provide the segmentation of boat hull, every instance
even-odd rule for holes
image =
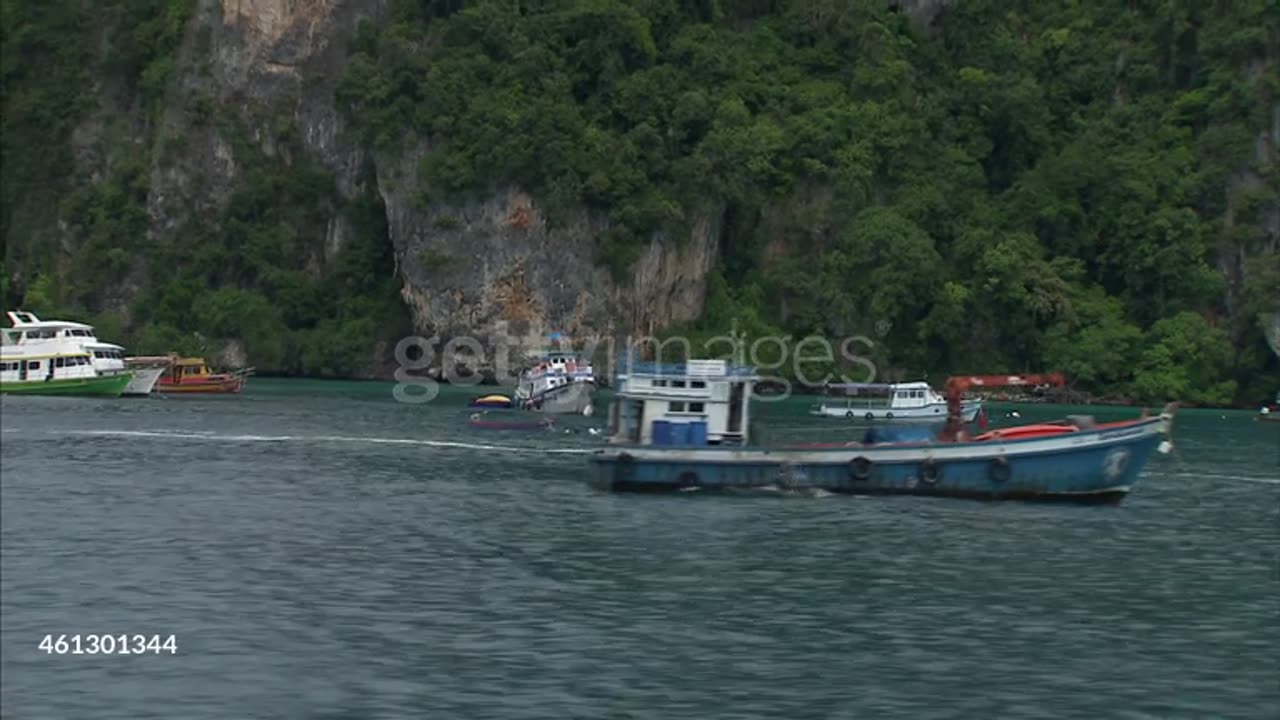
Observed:
[[[898,408],[880,407],[872,408],[846,407],[835,403],[835,405],[822,405],[810,414],[828,417],[838,417],[856,421],[877,422],[944,422],[947,416],[947,408],[945,404],[936,404],[912,408]],[[962,403],[962,417],[964,422],[969,423],[975,420],[982,407],[982,401]]]
[[[83,396],[118,397],[133,379],[132,372],[92,377],[56,379],[37,381],[0,382],[0,393],[7,394]]]
[[[121,394],[125,396],[143,396],[150,395],[164,372],[164,368],[136,368],[130,371],[135,375]]]
[[[1129,492],[1165,431],[1164,420],[1156,417],[1119,427],[1008,441],[912,444],[757,450],[696,447],[664,449],[625,447],[604,449],[591,457],[594,484],[615,491],[730,490],[757,489],[809,490],[872,495],[895,494],[972,498],[988,500],[1067,500],[1079,502],[1117,502]]]
[[[583,414],[592,405],[595,386],[592,382],[576,381],[549,390],[541,394],[533,396],[525,402],[528,408],[547,414],[567,415],[572,414]]]
[[[246,380],[245,376],[237,376],[229,378],[209,381],[174,383],[159,382],[155,386],[153,391],[165,394],[232,394],[239,393],[243,388]]]

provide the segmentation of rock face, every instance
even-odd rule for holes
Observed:
[[[424,336],[475,338],[484,348],[505,345],[520,353],[542,347],[553,332],[590,344],[625,341],[625,336],[641,334],[696,318],[702,309],[705,276],[718,254],[719,218],[706,218],[696,223],[688,238],[655,237],[633,269],[630,280],[620,284],[594,262],[594,235],[606,228],[602,222],[585,214],[563,227],[550,228],[535,201],[522,191],[512,187],[487,199],[460,206],[440,206],[416,210],[408,199],[414,196],[411,175],[394,182],[382,175],[384,165],[379,164],[380,185],[404,288],[401,295],[411,309],[417,331]]]
[[[721,218],[712,215],[698,220],[688,238],[654,237],[627,281],[618,282],[594,260],[594,236],[608,226],[584,212],[562,227],[549,228],[536,202],[519,188],[510,188],[464,205],[421,207],[415,170],[428,146],[393,158],[371,155],[350,136],[334,103],[333,89],[347,56],[346,44],[361,19],[379,20],[387,10],[384,0],[201,0],[182,54],[183,68],[167,102],[159,136],[185,138],[182,156],[153,164],[149,210],[154,234],[171,233],[191,216],[212,218],[224,207],[244,175],[231,137],[206,117],[209,105],[234,114],[263,155],[283,153],[275,131],[283,121],[292,125],[304,152],[335,175],[339,193],[349,199],[362,190],[362,168],[373,165],[403,286],[402,296],[422,337],[475,338],[486,351],[503,342],[520,354],[545,346],[547,333],[558,332],[587,344],[655,330],[699,316],[703,305],[704,277],[717,258]],[[324,259],[332,257],[350,231],[350,221],[337,206],[319,225],[325,234],[311,243]],[[385,374],[386,357],[371,360],[371,364]]]

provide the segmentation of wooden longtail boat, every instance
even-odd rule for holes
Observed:
[[[195,357],[186,358],[172,355],[168,356],[136,357],[127,358],[128,365],[142,367],[163,364],[166,368],[156,384],[153,391],[164,394],[230,394],[239,393],[244,387],[248,378],[253,372],[253,368],[247,368],[225,373],[213,373],[203,358]]]

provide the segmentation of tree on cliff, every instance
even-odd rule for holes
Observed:
[[[1267,349],[1258,316],[1277,311],[1276,222],[1280,183],[1271,113],[1276,100],[1280,10],[1273,2],[1004,3],[988,0],[951,2],[928,29],[887,1],[624,0],[394,0],[383,18],[352,29],[350,53],[334,98],[366,148],[388,152],[430,145],[418,167],[434,202],[473,198],[513,184],[531,192],[552,224],[592,213],[609,221],[597,239],[597,259],[622,279],[655,232],[678,237],[701,213],[722,212],[721,267],[709,280],[705,322],[682,330],[715,334],[728,316],[759,333],[856,333],[880,324],[885,361],[923,373],[1065,368],[1091,389],[1157,398],[1188,394],[1205,403],[1270,396],[1280,379],[1280,362]],[[295,372],[344,372],[361,343],[340,352],[314,344],[321,331],[371,341],[381,331],[357,323],[370,313],[390,318],[398,301],[382,208],[374,196],[361,201],[362,229],[347,259],[313,268],[327,229],[314,223],[315,209],[342,202],[326,169],[267,155],[245,138],[232,143],[249,180],[213,226],[194,228],[183,246],[142,246],[152,169],[121,154],[101,178],[77,178],[70,137],[85,83],[111,83],[150,108],[178,63],[183,27],[189,64],[202,61],[191,1],[109,2],[112,57],[89,61],[95,29],[86,1],[0,2],[7,41],[4,51],[4,241],[12,301],[43,277],[49,301],[86,313],[120,305],[111,288],[130,278],[137,284],[130,328],[163,341],[193,330],[284,340],[250,342],[255,365]],[[274,308],[243,330],[197,308],[220,307],[229,297]],[[194,105],[235,139],[235,123],[218,109]],[[73,227],[71,249],[51,229],[58,219]],[[293,148],[285,118],[273,146]],[[70,191],[60,204],[40,201],[62,187]]]

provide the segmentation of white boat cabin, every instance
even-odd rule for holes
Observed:
[[[13,327],[4,329],[4,344],[10,347],[9,355],[89,355],[95,369],[102,374],[124,372],[126,368],[124,347],[98,340],[91,325],[67,321],[42,321],[33,313],[22,311],[9,311],[7,315]]]
[[[594,381],[593,370],[589,360],[576,353],[564,352],[551,352],[543,355],[538,360],[529,370],[528,374],[532,377],[545,375],[564,378],[573,381]]]
[[[4,353],[0,353],[0,382],[30,382],[79,378],[92,378],[99,375],[87,353],[48,354],[44,355],[35,353],[16,355],[7,352],[10,348],[6,345]]]
[[[595,379],[590,361],[575,352],[550,352],[542,355],[536,363],[522,374],[517,389],[517,397],[524,399],[534,397],[571,383],[594,383]]]
[[[827,387],[827,394],[844,397],[824,400],[819,409],[825,414],[832,414],[839,410],[839,415],[849,411],[865,410],[876,411],[905,411],[947,407],[947,399],[924,382],[888,383],[854,383],[831,385]]]
[[[730,367],[724,360],[691,360],[683,364],[663,365],[648,363],[631,363],[617,375],[616,396],[610,410],[610,442],[620,444],[653,445],[742,445],[749,440],[749,402],[753,386],[759,379],[752,368]]]

